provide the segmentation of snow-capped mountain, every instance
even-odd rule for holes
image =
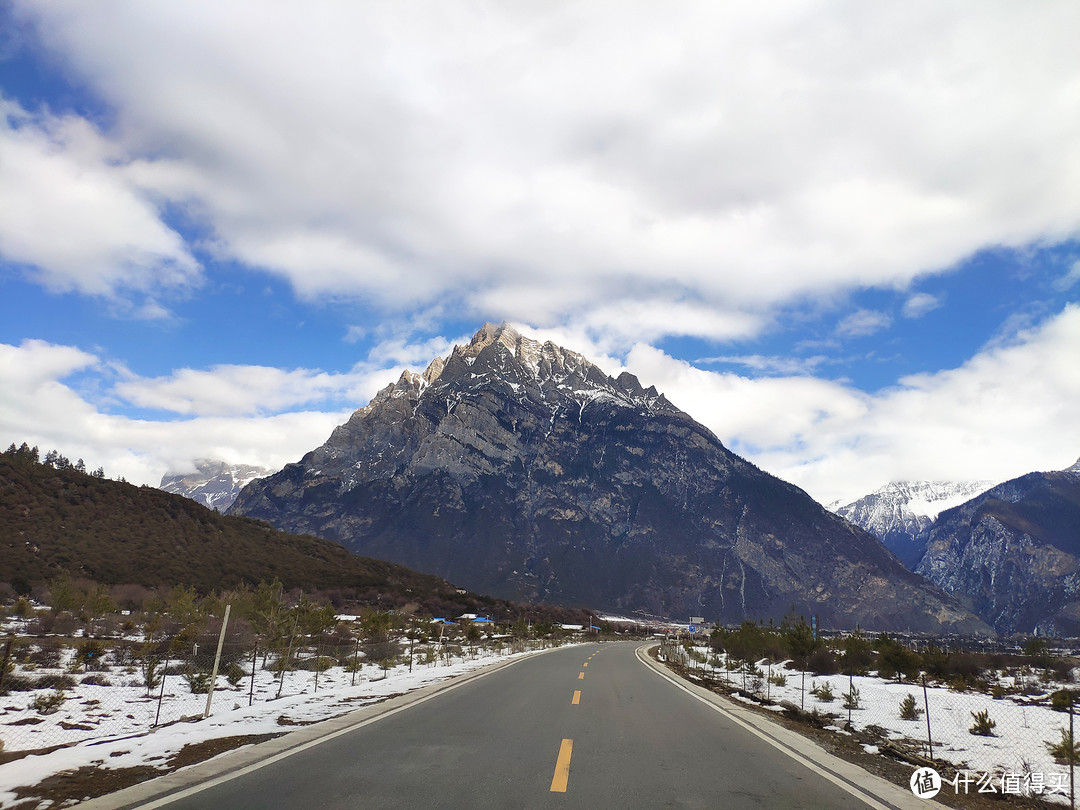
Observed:
[[[917,539],[919,534],[933,522],[941,512],[964,503],[994,484],[990,481],[950,482],[933,481],[901,481],[890,483],[867,495],[845,505],[835,502],[827,508],[877,537],[910,569],[914,569],[926,548]]]
[[[900,629],[977,631],[989,629],[952,599],[906,569],[871,535],[826,511],[801,490],[766,473],[727,450],[711,432],[628,372],[612,378],[575,351],[526,338],[510,327],[486,324],[471,340],[417,374],[406,371],[300,461],[244,488],[229,512],[261,518],[282,529],[334,539],[361,554],[412,565],[476,591],[530,600],[676,617],[702,615],[728,622],[782,617],[793,608],[830,626]]]
[[[1034,472],[998,485],[959,506],[942,513],[934,523],[919,536],[925,550],[916,571],[973,606],[977,613],[1002,633],[1033,633],[1076,635],[1080,630],[1080,462],[1059,472]]]
[[[210,459],[195,459],[196,472],[164,475],[158,488],[166,492],[182,495],[220,512],[226,511],[236,498],[242,488],[258,478],[263,477],[273,472],[265,468],[249,465],[233,465],[223,461]]]

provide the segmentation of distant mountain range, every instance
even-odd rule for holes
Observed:
[[[158,488],[166,492],[185,496],[220,512],[225,512],[231,505],[242,488],[255,479],[269,475],[272,471],[259,466],[232,464],[219,460],[207,459],[194,459],[195,471],[181,474],[169,473],[163,476]]]
[[[827,506],[830,510],[874,535],[909,569],[914,570],[925,550],[924,542],[919,541],[920,533],[929,527],[941,512],[961,504],[992,486],[993,481],[954,482],[901,481],[890,483],[850,503],[835,502]]]
[[[995,486],[961,505],[944,512],[917,539],[926,549],[915,570],[962,600],[1002,633],[1080,635],[1080,461],[1061,472],[1034,472]]]
[[[405,564],[497,596],[682,618],[693,614],[728,622],[816,614],[825,626],[976,632],[990,629],[935,586],[906,569],[876,538],[824,509],[801,490],[762,471],[727,450],[711,432],[627,372],[612,378],[575,351],[523,337],[509,326],[486,324],[469,343],[432,362],[421,375],[406,371],[299,462],[245,486],[229,512],[261,518],[282,529],[331,538],[360,553]]]

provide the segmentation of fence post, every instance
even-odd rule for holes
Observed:
[[[1068,702],[1069,710],[1069,744],[1070,748],[1068,758],[1070,770],[1070,808],[1075,808],[1074,772],[1075,768],[1074,759],[1075,744],[1074,731],[1074,723],[1073,719],[1074,711],[1073,707],[1074,701],[1074,695],[1072,690],[1067,690],[1069,698]]]
[[[0,663],[0,695],[4,695],[3,684],[10,659],[12,647],[14,642],[14,637],[13,635],[6,641],[2,663]]]
[[[933,760],[932,746],[931,725],[929,708],[928,703],[928,693],[926,683],[925,673],[922,673],[921,677],[924,694],[924,704],[926,717],[927,727],[928,742],[929,760]]]
[[[352,672],[352,679],[351,686],[355,686],[356,682],[356,675],[360,665],[359,662],[359,651],[360,641],[358,636],[355,641],[355,645]]]
[[[800,693],[801,691],[801,700],[800,709],[805,712],[805,678],[807,662],[804,660],[804,666],[802,669]]]
[[[853,707],[854,699],[853,672],[849,672],[849,689],[848,698],[846,702],[848,711],[848,730],[851,731],[851,714]]]
[[[165,686],[165,679],[167,675],[167,671],[169,664],[171,661],[171,647],[169,652],[167,652],[165,665],[162,670],[160,687],[158,704],[154,724],[154,728],[159,724],[160,714]]]
[[[253,695],[255,682],[256,666],[258,647],[258,641],[256,637],[253,651],[252,666],[249,694],[249,708],[253,703]]]
[[[279,686],[276,697],[280,698],[283,687],[283,685],[285,670],[291,658],[298,618],[294,618],[294,625],[291,633],[288,647],[285,659],[282,664],[279,683]]]
[[[231,604],[227,604],[225,610],[215,656],[207,695],[207,699],[203,717],[205,718],[209,716],[211,708],[212,697],[214,692],[221,654],[231,608]]]

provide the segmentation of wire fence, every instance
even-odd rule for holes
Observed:
[[[1080,763],[1080,746],[1074,737],[1080,690],[1051,671],[1027,667],[993,673],[974,684],[963,680],[945,684],[923,674],[885,679],[874,674],[820,674],[796,661],[741,661],[708,648],[667,641],[661,644],[660,657],[679,668],[686,677],[734,699],[790,716],[836,733],[854,737],[867,752],[893,756],[913,766],[912,791],[926,799],[935,792],[1028,796],[1074,807],[1079,786],[1074,767]],[[932,768],[938,781],[923,788],[915,777]]]
[[[179,643],[175,638],[148,643],[137,640],[10,636],[0,640],[0,762],[18,752],[39,752],[88,740],[142,734],[155,727],[198,719],[216,713],[301,694],[343,689],[425,668],[435,668],[478,657],[507,655],[557,643],[549,640],[494,638],[472,644],[395,638],[322,640],[306,638],[270,644],[258,639],[222,639],[220,654],[214,643]]]

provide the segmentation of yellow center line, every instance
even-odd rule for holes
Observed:
[[[583,667],[587,667],[588,666],[588,662],[585,662],[583,665]]]
[[[573,743],[572,739],[563,739],[560,748],[555,768],[553,779],[550,787],[550,792],[566,792],[569,775],[569,769]]]
[[[575,690],[573,694],[572,701],[572,705],[579,705],[581,696],[581,690]]]
[[[584,678],[584,671],[580,672],[578,678],[579,680],[583,680]]]

